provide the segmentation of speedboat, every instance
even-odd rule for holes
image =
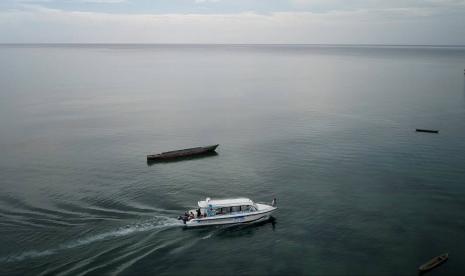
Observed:
[[[272,212],[277,209],[276,200],[275,198],[270,204],[262,203],[255,203],[251,200],[247,198],[211,199],[207,197],[205,200],[198,202],[198,208],[187,211],[183,216],[179,216],[178,219],[183,221],[186,227],[193,227],[213,225],[239,224],[246,223],[250,223],[262,221],[269,219]]]

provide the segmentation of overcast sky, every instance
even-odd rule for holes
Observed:
[[[311,43],[334,44],[406,44],[465,45],[465,0],[289,0],[0,0],[0,43],[195,43]]]

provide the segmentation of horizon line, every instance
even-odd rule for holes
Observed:
[[[158,45],[163,46],[198,46],[353,46],[386,47],[465,47],[465,44],[381,44],[359,43],[149,43],[127,42],[53,42],[7,42],[5,43],[0,43],[1,46],[26,46],[31,45],[58,46],[89,45],[87,46],[110,45],[141,45],[154,46]]]

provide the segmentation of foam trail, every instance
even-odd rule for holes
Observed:
[[[56,248],[42,251],[30,250],[17,255],[4,257],[0,258],[0,262],[13,262],[22,261],[27,259],[46,256],[54,254],[59,251],[73,248],[112,238],[130,235],[134,233],[148,231],[156,229],[179,226],[184,225],[176,219],[167,217],[155,217],[154,219],[147,221],[118,228],[118,230],[106,232],[100,234],[79,239],[78,240],[62,244]]]
[[[54,254],[56,253],[56,250],[48,250],[40,251],[32,250],[30,251],[24,252],[18,255],[14,256],[9,256],[0,258],[0,262],[13,262],[22,261],[26,259],[41,257],[42,257]]]
[[[133,233],[147,231],[155,229],[162,228],[177,226],[181,226],[183,224],[176,219],[163,217],[157,217],[156,225],[153,220],[136,224],[125,226],[120,228],[115,231],[106,232],[101,234],[80,239],[76,241],[69,243],[61,245],[59,249],[69,249],[88,244],[98,241],[104,240],[109,238],[118,237],[129,235]]]
[[[211,238],[213,235],[213,233],[211,233],[201,238],[203,240]]]

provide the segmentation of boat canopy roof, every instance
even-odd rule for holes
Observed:
[[[201,208],[206,208],[210,205],[212,205],[212,207],[228,207],[246,205],[253,205],[253,201],[247,198],[240,198],[220,199],[214,199],[206,198],[206,200],[204,201],[199,201],[197,205]]]

